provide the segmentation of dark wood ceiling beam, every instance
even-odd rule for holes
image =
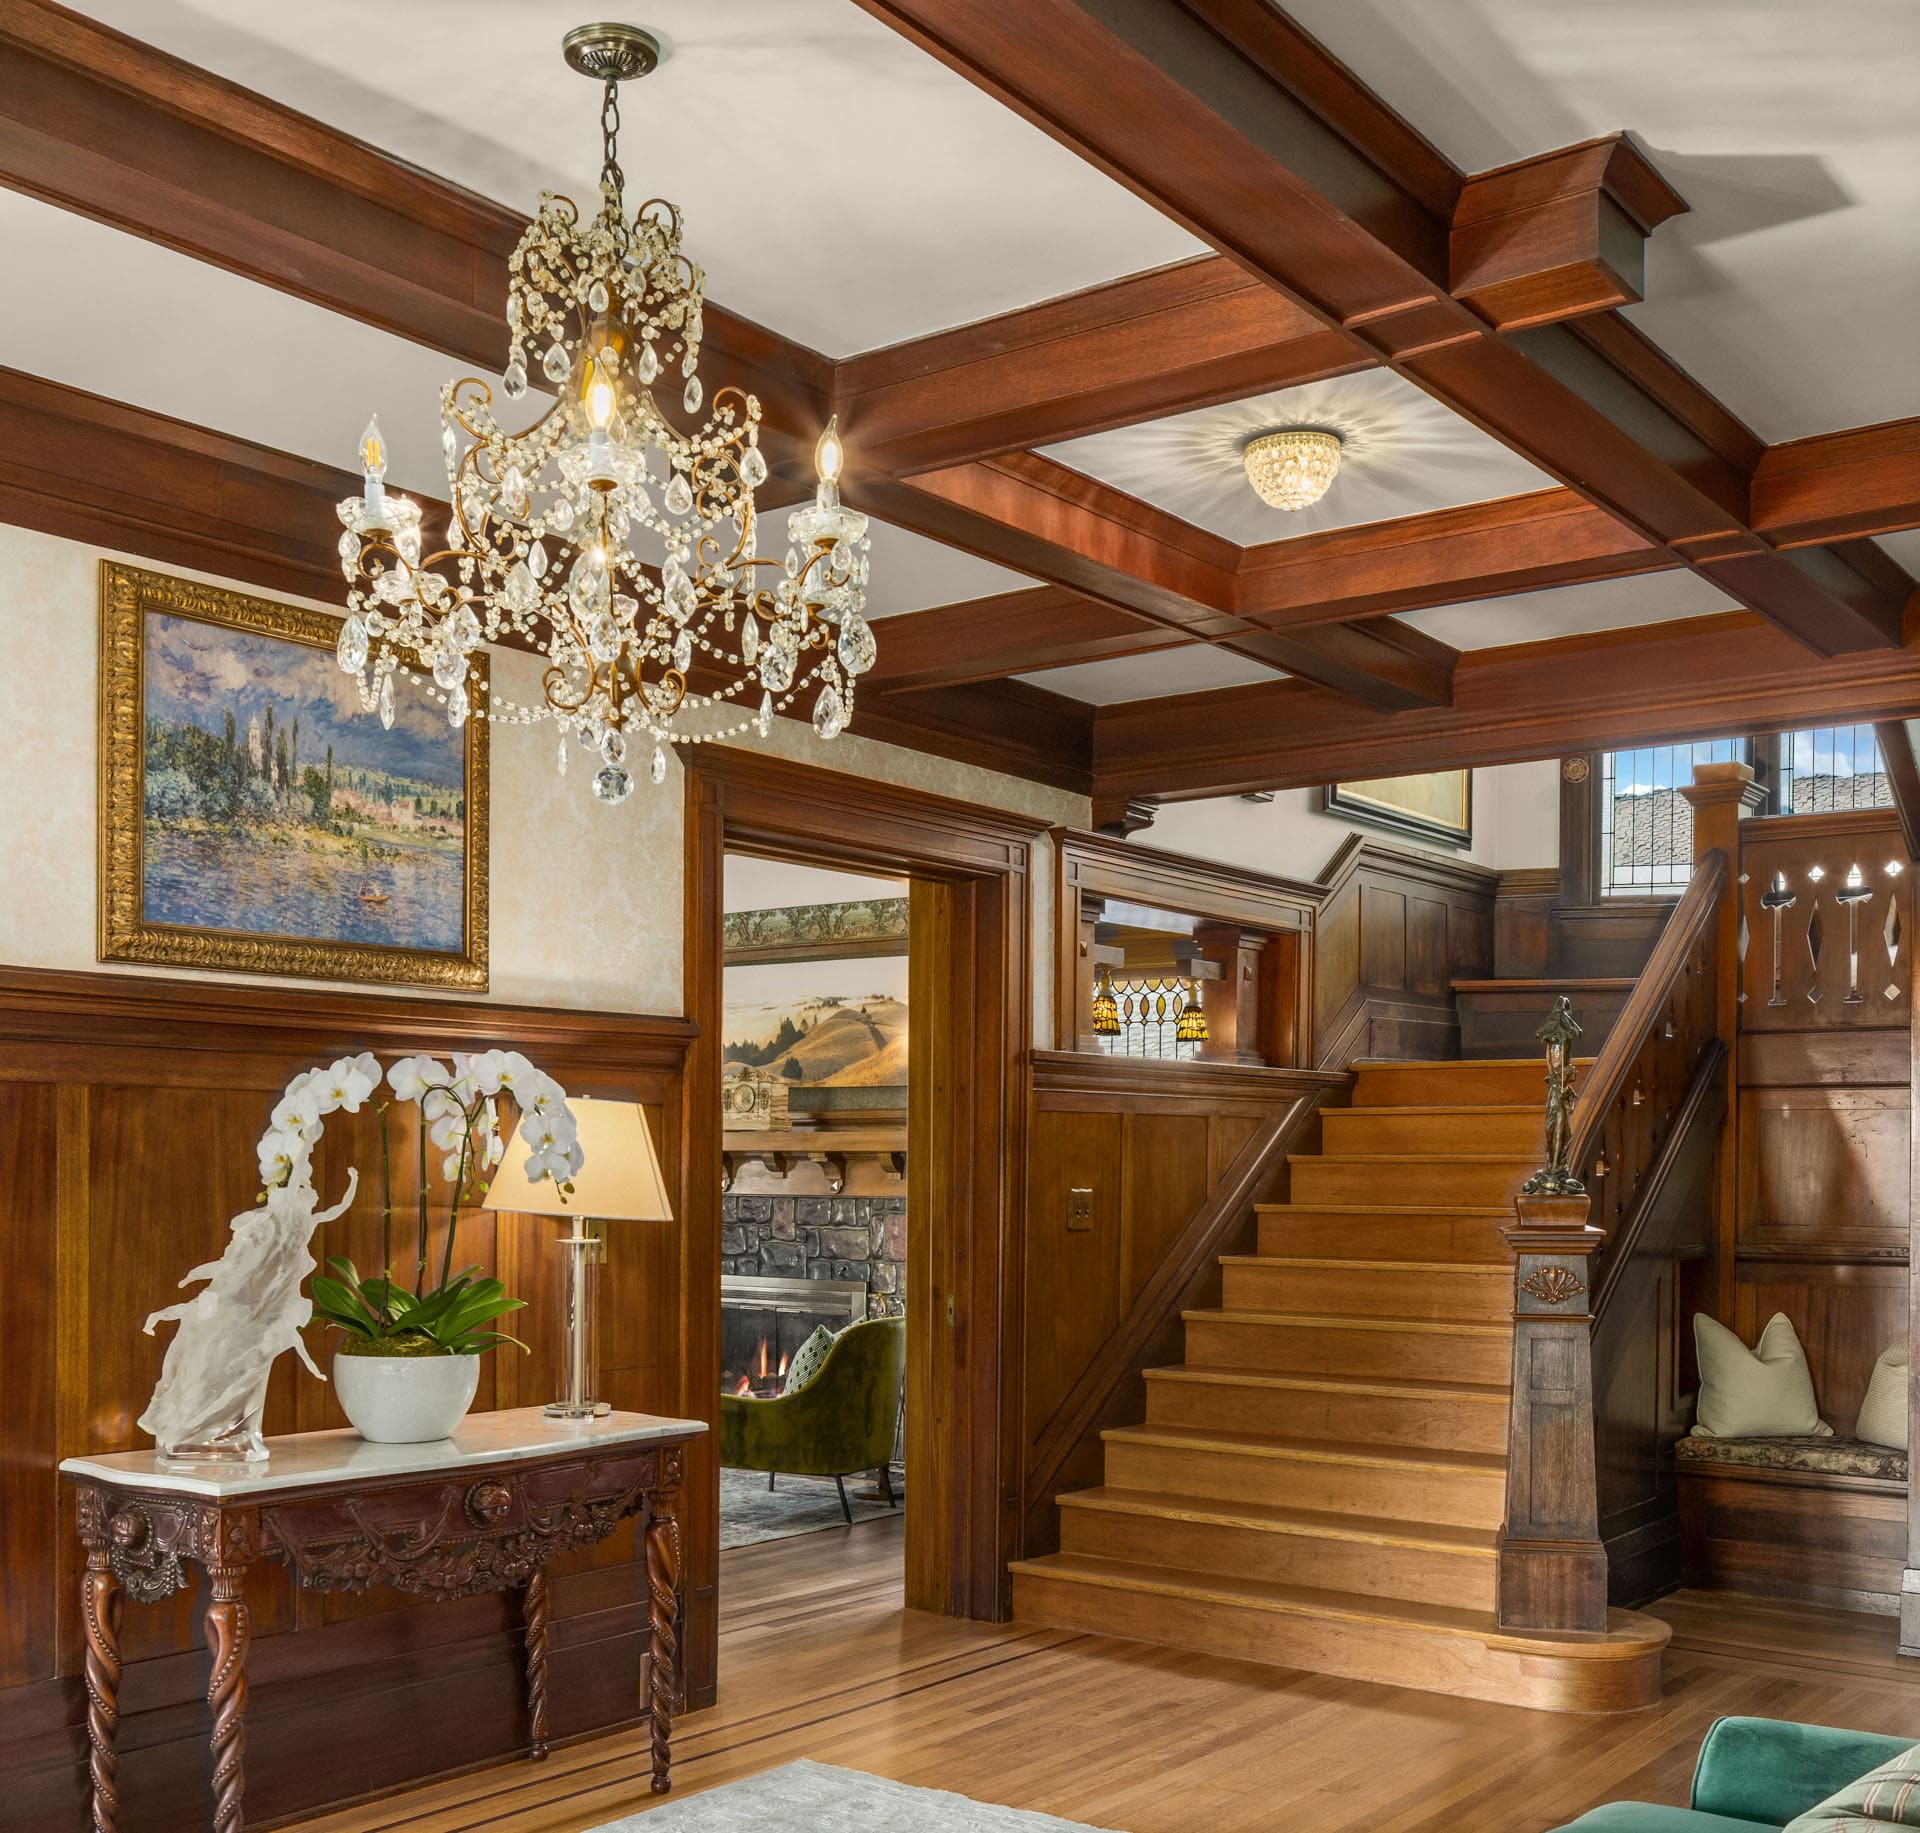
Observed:
[[[1625,135],[1615,134],[1480,173],[1466,181],[1449,220],[1450,291],[1499,330],[1512,330],[1637,303],[1644,297],[1644,246],[1654,227],[1688,206]]]
[[[1059,587],[1044,586],[888,617],[877,624],[878,660],[860,690],[904,691],[963,684],[1181,646],[1187,639],[1162,625]]]
[[[1386,140],[1359,141],[1312,83],[1331,84],[1339,107],[1365,113],[1351,78],[1265,0],[1099,0],[1029,0],[1014,18],[992,0],[864,0],[860,3],[1323,320],[1350,335],[1425,390],[1820,654],[1900,645],[1902,603],[1863,573],[1771,549],[1746,522],[1749,477],[1703,434],[1695,416],[1576,330],[1607,315],[1502,335],[1450,294],[1448,235],[1458,194],[1438,211],[1430,158],[1412,180],[1395,170]]]
[[[0,183],[271,286],[497,375],[507,359],[506,262],[527,224],[524,215],[411,167],[321,123],[45,0],[0,0]],[[769,463],[810,466],[812,444],[830,405],[831,362],[708,301],[704,353],[711,386],[725,380],[758,393],[767,415]]]
[[[834,397],[853,464],[897,476],[1036,446],[1370,367],[1372,359],[1282,295],[1218,256],[1136,275],[1056,300],[844,360],[836,368]]]
[[[1268,629],[1285,630],[1673,568],[1674,558],[1567,489],[1556,489],[1269,543],[1245,550],[1236,577],[1236,608],[1242,616]]]
[[[1920,525],[1920,417],[1819,435],[1768,447],[1760,458],[1753,480],[1753,511],[1756,528],[1777,546],[1788,547],[1891,533]]]
[[[1094,794],[1108,799],[1150,794],[1177,799],[1231,794],[1369,775],[1524,760],[1574,751],[1847,721],[1872,721],[1920,716],[1920,651],[1866,652],[1816,659],[1783,633],[1746,613],[1732,614],[1464,654],[1454,671],[1451,705],[1382,716],[1363,712],[1328,692],[1294,681],[1101,707],[1094,718]]]
[[[1231,613],[1239,548],[1038,454],[1021,453],[896,480],[867,477],[851,481],[851,498],[885,518],[1161,625],[1191,641],[1210,641],[1319,683],[1364,705],[1390,710],[1445,700],[1452,652],[1388,620],[1295,634],[1268,633]]]

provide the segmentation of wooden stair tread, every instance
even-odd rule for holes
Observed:
[[[1325,1314],[1214,1308],[1182,1311],[1183,1320],[1255,1325],[1279,1325],[1320,1329],[1348,1329],[1391,1332],[1395,1334],[1511,1337],[1512,1324],[1418,1319],[1393,1316]]]
[[[1511,1205],[1421,1205],[1349,1204],[1334,1202],[1309,1201],[1305,1202],[1264,1202],[1254,1205],[1258,1214],[1286,1215],[1290,1210],[1316,1214],[1326,1212],[1359,1216],[1374,1215],[1395,1217],[1406,1216],[1511,1216],[1513,1212]]]
[[[1369,1272],[1396,1271],[1440,1274],[1509,1275],[1513,1270],[1513,1263],[1506,1261],[1371,1260],[1348,1257],[1320,1257],[1250,1254],[1224,1254],[1216,1257],[1220,1265],[1252,1265],[1281,1267],[1347,1269]]]
[[[1502,1475],[1508,1462],[1503,1454],[1406,1447],[1351,1441],[1302,1438],[1219,1428],[1147,1424],[1106,1428],[1102,1440],[1155,1445],[1168,1448],[1206,1450],[1239,1456],[1455,1473]]]
[[[1541,1103],[1451,1103],[1351,1106],[1325,1109],[1323,1113],[1369,1118],[1396,1119],[1414,1116],[1453,1115],[1507,1115],[1519,1113],[1539,1116],[1542,1112]]]
[[[1501,1631],[1492,1612],[1413,1602],[1251,1578],[1240,1578],[1175,1568],[1161,1568],[1090,1554],[1058,1553],[1010,1563],[1011,1573],[1060,1578],[1181,1598],[1209,1600],[1290,1615],[1303,1615],[1470,1638],[1492,1646],[1516,1650],[1550,1648],[1557,1656],[1604,1658],[1637,1657],[1665,1643],[1671,1630],[1657,1619],[1626,1611],[1610,1611],[1607,1632]]]
[[[1208,1523],[1380,1546],[1394,1546],[1493,1558],[1498,1530],[1409,1520],[1403,1521],[1283,1505],[1104,1486],[1058,1495],[1061,1508],[1088,1509]]]
[[[1537,1152],[1515,1151],[1483,1153],[1417,1151],[1402,1153],[1321,1153],[1289,1154],[1289,1163],[1392,1165],[1406,1167],[1425,1164],[1447,1164],[1458,1163],[1527,1165],[1539,1157]]]
[[[1256,1370],[1228,1364],[1187,1363],[1142,1371],[1147,1380],[1193,1380],[1287,1389],[1299,1388],[1395,1398],[1457,1398],[1505,1403],[1510,1399],[1510,1388],[1504,1384],[1473,1383],[1433,1378],[1404,1378],[1376,1375],[1359,1376]]]

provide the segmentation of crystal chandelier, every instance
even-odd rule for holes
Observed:
[[[337,644],[340,667],[357,677],[364,705],[392,725],[396,675],[443,702],[454,727],[477,715],[512,722],[557,721],[562,772],[570,739],[589,753],[595,796],[617,804],[633,793],[632,767],[649,744],[651,780],[666,776],[666,746],[769,733],[774,716],[806,705],[820,737],[834,738],[852,717],[854,679],[874,664],[875,642],[863,612],[869,561],[866,518],[839,502],[842,447],[832,419],[819,439],[815,498],[789,516],[784,561],[761,557],[754,491],[767,480],[758,398],[726,385],[708,401],[697,369],[702,335],[702,270],[682,254],[680,210],[658,197],[627,213],[617,152],[618,85],[656,67],[657,42],[633,26],[594,24],[566,35],[568,65],[604,84],[600,210],[585,224],[572,200],[549,193],[509,262],[507,400],[528,394],[530,362],[557,392],[555,406],[523,433],[506,432],[494,418],[489,384],[468,376],[442,388],[441,414],[451,513],[443,545],[430,550],[419,505],[385,490],[386,451],[375,420],[363,439],[364,493],[339,504],[349,611]],[[469,671],[479,646],[504,639],[544,656],[541,703],[483,702]],[[677,421],[661,400],[677,394]]]
[[[1337,434],[1321,429],[1291,429],[1260,434],[1247,442],[1241,452],[1248,481],[1265,502],[1277,508],[1292,512],[1312,505],[1324,495],[1337,474],[1342,454],[1342,441]]]

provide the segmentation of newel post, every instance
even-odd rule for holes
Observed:
[[[1747,764],[1729,762],[1694,765],[1692,784],[1680,788],[1693,813],[1694,860],[1696,864],[1716,848],[1726,856],[1726,877],[1712,928],[1709,961],[1713,977],[1714,1034],[1725,1044],[1725,1104],[1716,1185],[1717,1248],[1716,1315],[1727,1326],[1733,1323],[1734,1275],[1734,1228],[1737,1164],[1735,1146],[1738,1015],[1742,967],[1738,937],[1743,890],[1740,882],[1741,822],[1764,802],[1765,795]]]
[[[1566,1162],[1572,1134],[1573,1044],[1581,1030],[1563,996],[1538,1034],[1547,1045],[1547,1162],[1515,1198],[1515,1220],[1503,1230],[1515,1254],[1514,1323],[1506,1517],[1498,1540],[1497,1611],[1501,1628],[1601,1632],[1607,1625],[1607,1556],[1599,1537],[1591,1374],[1591,1262],[1603,1232],[1589,1224],[1589,1196]]]

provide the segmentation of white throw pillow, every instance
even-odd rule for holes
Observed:
[[[1896,1343],[1885,1350],[1875,1363],[1853,1436],[1863,1441],[1903,1451],[1908,1447],[1908,1351],[1905,1343]]]
[[[1790,1320],[1782,1313],[1773,1314],[1751,1352],[1733,1332],[1705,1314],[1695,1313],[1694,1332],[1701,1381],[1693,1437],[1724,1438],[1831,1435],[1832,1429],[1820,1419],[1805,1355]]]

